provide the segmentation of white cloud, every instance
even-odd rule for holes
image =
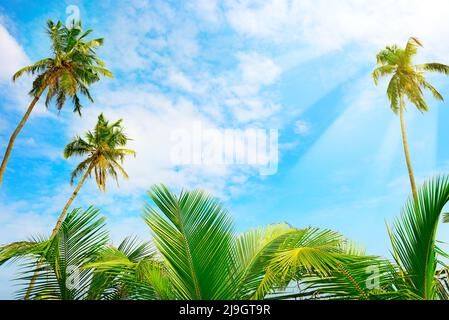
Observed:
[[[178,188],[193,188],[210,184],[211,190],[219,194],[223,194],[226,179],[237,171],[224,166],[184,166],[178,168],[171,158],[171,152],[174,145],[171,134],[180,128],[191,129],[196,122],[201,122],[204,127],[213,128],[218,128],[215,124],[199,112],[197,107],[186,99],[173,100],[164,95],[152,92],[148,88],[139,87],[132,89],[122,88],[119,92],[108,90],[102,92],[96,99],[99,106],[86,109],[82,119],[72,119],[69,125],[69,137],[92,129],[99,113],[103,112],[107,118],[112,121],[122,118],[125,129],[131,140],[128,146],[137,152],[136,158],[128,157],[124,166],[130,177],[128,181],[121,181],[120,189],[116,189],[112,184],[108,193],[121,195],[135,193],[139,194],[154,184],[163,183]],[[74,165],[79,159],[73,160]]]
[[[0,24],[0,61],[3,61],[0,65],[0,82],[10,82],[13,74],[18,70],[29,64],[29,59],[21,46],[17,42],[13,36],[8,32],[4,26]]]
[[[303,136],[308,134],[309,133],[311,129],[310,127],[310,123],[304,120],[299,120],[295,122],[294,132],[299,135]]]
[[[186,4],[191,6],[194,13],[206,22],[213,25],[217,25],[221,22],[221,18],[218,0],[196,0]]]
[[[43,216],[36,211],[25,202],[16,202],[8,205],[0,203],[0,223],[2,226],[2,231],[0,234],[0,245],[14,241],[27,240],[30,236],[37,235],[42,235],[48,233],[48,227],[53,221],[53,216]]]
[[[15,72],[31,63],[23,48],[13,36],[8,31],[0,22],[0,93],[3,99],[1,107],[7,110],[25,111],[31,101],[28,93],[31,88],[32,78],[26,75],[25,75],[14,83],[12,81],[12,76]],[[42,103],[38,103],[33,112],[32,116],[51,116],[51,115]]]
[[[181,71],[170,70],[168,76],[168,81],[170,84],[176,88],[179,88],[186,91],[191,92],[194,90],[194,86],[192,82],[184,73],[180,72]]]
[[[383,0],[376,1],[362,0],[331,1],[325,0],[284,0],[252,1],[228,0],[226,15],[231,26],[239,32],[252,37],[283,43],[296,42],[314,46],[317,51],[326,51],[340,49],[349,44],[353,43],[380,46],[393,42],[405,42],[411,35],[419,37],[435,51],[449,53],[447,41],[442,37],[449,31],[449,3],[444,0],[432,0],[428,1],[412,0],[401,0],[397,1]]]
[[[237,54],[240,64],[239,66],[241,71],[244,83],[248,84],[261,85],[269,85],[276,81],[281,74],[281,70],[279,66],[275,64],[273,60],[256,52],[246,53],[240,52],[242,53]]]
[[[261,122],[266,121],[283,107],[274,101],[269,95],[264,94],[265,88],[275,83],[280,77],[282,70],[271,58],[256,52],[240,52],[236,55],[239,63],[236,69],[223,80],[222,92],[220,97],[230,109],[235,120],[240,123],[247,124],[253,122]]]

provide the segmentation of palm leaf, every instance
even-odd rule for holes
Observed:
[[[230,277],[232,266],[232,258],[229,254],[233,239],[233,225],[229,216],[218,201],[201,191],[182,192],[178,198],[167,189],[164,185],[152,187],[149,195],[159,210],[146,205],[144,219],[150,228],[153,236],[154,242],[167,266],[168,271],[175,293],[179,299],[203,299],[207,300],[229,298],[233,295],[232,290],[229,286]]]
[[[412,284],[411,289],[415,294],[425,299],[434,299],[436,292],[435,276],[437,265],[437,260],[435,238],[439,220],[443,209],[449,198],[449,178],[445,177],[438,177],[426,183],[419,191],[418,201],[415,203],[414,199],[409,199],[401,214],[401,218],[396,221],[393,227],[392,234],[392,243],[396,251],[401,267],[408,275]]]
[[[45,249],[38,254],[41,260],[43,258],[43,263],[37,270],[35,262],[31,262],[23,265],[24,269],[19,279],[24,285],[18,292],[18,296],[23,296],[28,287],[28,283],[31,279],[36,271],[38,272],[35,284],[31,289],[30,297],[34,299],[60,299],[64,300],[81,299],[85,297],[89,287],[92,274],[91,270],[83,270],[82,266],[95,258],[108,241],[108,237],[107,233],[104,229],[104,218],[99,216],[99,211],[92,208],[87,209],[89,210],[83,211],[76,209],[68,213],[57,234]]]

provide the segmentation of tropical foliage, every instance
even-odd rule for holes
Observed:
[[[110,245],[103,218],[99,216],[98,210],[90,208],[83,213],[77,208],[67,215],[55,237],[9,244],[0,248],[0,264],[13,259],[26,259],[19,279],[23,285],[32,279],[31,274],[38,274],[29,297],[36,299],[166,299],[193,300],[236,299],[340,299],[363,300],[394,299],[445,299],[449,297],[446,267],[442,260],[447,256],[441,249],[435,237],[443,209],[449,198],[449,177],[438,177],[428,182],[420,189],[418,203],[411,197],[391,229],[392,260],[365,255],[362,249],[336,232],[311,228],[297,229],[285,224],[270,225],[237,234],[230,216],[219,201],[202,191],[182,192],[177,196],[162,185],[153,187],[149,193],[154,205],[146,205],[143,218],[150,230],[152,242],[142,243],[133,238],[127,238],[117,247]],[[26,290],[18,290],[18,296],[22,298]]]
[[[106,191],[106,179],[108,175],[115,179],[118,185],[118,176],[117,171],[127,178],[127,174],[120,164],[122,163],[126,155],[136,155],[133,150],[124,148],[129,140],[123,131],[122,120],[113,123],[109,123],[101,113],[94,130],[86,133],[86,140],[77,137],[65,147],[64,153],[65,159],[74,155],[88,157],[80,163],[72,173],[71,178],[71,183],[73,184],[74,178],[83,173],[83,175],[73,193],[61,213],[50,237],[50,242],[55,237],[70,206],[87,178],[93,171],[95,175],[98,188],[102,191]],[[28,299],[32,290],[38,273],[36,272],[31,279],[28,292],[24,297]],[[41,260],[38,264],[38,269],[41,263]]]
[[[129,140],[120,121],[110,123],[101,113],[93,130],[86,133],[84,138],[77,136],[64,149],[64,158],[84,157],[71,174],[71,183],[80,178],[72,195],[62,211],[51,235],[0,246],[0,264],[17,261],[23,265],[17,278],[19,287],[17,294],[18,299],[62,300],[170,299],[183,300],[205,300],[322,299],[371,300],[388,299],[449,300],[449,271],[445,262],[449,257],[436,237],[440,221],[449,222],[449,214],[443,211],[449,199],[449,176],[436,177],[417,189],[409,153],[404,117],[406,99],[422,112],[429,110],[423,94],[426,89],[440,102],[444,98],[425,78],[427,71],[449,75],[449,66],[439,63],[414,65],[413,60],[421,44],[417,38],[410,38],[405,48],[389,46],[377,55],[377,66],[372,75],[377,86],[380,77],[390,76],[387,93],[393,112],[399,113],[404,150],[412,191],[412,195],[391,227],[387,226],[391,244],[391,257],[367,256],[362,248],[335,231],[310,227],[296,228],[285,223],[269,225],[238,233],[230,215],[218,200],[202,190],[184,191],[176,194],[163,185],[152,186],[148,194],[151,202],[144,206],[143,222],[148,226],[151,241],[143,242],[131,237],[125,239],[117,246],[112,245],[107,231],[105,218],[94,208],[68,210],[87,178],[94,175],[99,190],[105,192],[108,176],[118,183],[118,175],[129,177],[122,165],[126,156],[136,154],[126,147]],[[113,77],[96,54],[96,49],[103,44],[103,39],[85,40],[92,30],[83,31],[79,22],[68,27],[59,22],[48,21],[47,31],[52,43],[52,56],[20,70],[13,77],[14,81],[26,73],[35,77],[30,94],[33,99],[26,113],[11,137],[0,170],[0,185],[15,140],[41,96],[47,91],[45,102],[47,107],[54,101],[58,110],[62,109],[67,99],[71,99],[75,112],[81,113],[81,94],[93,102],[88,88],[102,76]]]
[[[449,176],[442,176],[426,182],[418,192],[418,203],[411,197],[404,207],[399,218],[395,221],[392,230],[388,229],[390,236],[393,256],[391,261],[377,258],[361,257],[358,262],[341,265],[345,270],[337,270],[336,274],[326,279],[314,279],[306,281],[310,286],[315,294],[318,292],[328,297],[343,299],[378,299],[382,298],[415,299],[431,300],[436,299],[447,299],[449,295],[447,280],[443,278],[447,273],[447,267],[444,261],[448,256],[441,248],[436,238],[437,229],[443,213],[443,209],[449,200]],[[370,293],[365,288],[376,282],[380,283],[378,287]],[[372,277],[376,273],[379,278]]]
[[[74,106],[74,112],[81,114],[82,105],[80,95],[84,96],[92,102],[92,97],[89,91],[89,87],[100,80],[101,76],[112,77],[112,73],[105,68],[105,63],[96,56],[96,49],[103,45],[103,39],[99,38],[88,41],[86,39],[94,30],[83,31],[80,21],[72,24],[68,27],[59,22],[55,23],[49,19],[47,23],[47,33],[51,41],[52,56],[38,61],[32,65],[22,68],[13,75],[14,81],[26,74],[35,77],[29,94],[33,99],[19,124],[13,133],[8,144],[0,169],[0,187],[3,177],[15,140],[25,124],[39,99],[47,90],[45,104],[48,108],[53,100],[58,110],[62,109],[69,98]]]

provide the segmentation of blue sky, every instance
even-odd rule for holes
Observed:
[[[95,30],[95,36],[106,38],[99,54],[116,76],[91,87],[96,104],[86,103],[82,118],[72,113],[69,105],[60,113],[39,105],[19,137],[9,163],[0,194],[0,243],[22,240],[32,235],[49,234],[60,211],[72,192],[68,178],[78,159],[64,161],[61,151],[70,138],[91,128],[101,111],[112,120],[123,118],[127,132],[134,139],[130,145],[139,154],[124,163],[131,179],[120,182],[120,189],[111,183],[107,193],[101,195],[91,180],[84,186],[73,206],[96,205],[106,215],[114,243],[131,233],[147,239],[150,235],[140,217],[146,191],[155,183],[164,183],[176,190],[201,187],[221,198],[235,218],[238,230],[278,222],[286,221],[297,227],[313,226],[333,229],[364,245],[369,253],[389,256],[389,246],[384,223],[397,216],[409,193],[408,179],[401,146],[399,120],[390,110],[385,94],[386,82],[375,87],[370,75],[375,63],[375,55],[387,44],[404,44],[410,36],[419,37],[425,46],[416,59],[423,62],[435,60],[449,64],[449,45],[447,41],[449,6],[447,1],[370,1],[350,0],[256,1],[214,0],[180,1],[49,1],[1,0],[0,5],[0,154],[4,152],[8,138],[29,103],[30,79],[24,79],[14,84],[10,80],[13,71],[47,55],[49,44],[44,31],[47,18],[67,20],[66,8],[72,4],[78,6],[84,26]],[[199,121],[210,128],[227,129],[259,128],[279,131],[279,165],[277,174],[263,178],[252,166],[174,166],[170,161],[170,134],[177,128],[190,126]],[[423,115],[410,106],[406,115],[412,159],[417,179],[421,182],[435,174],[447,172],[449,165],[449,149],[447,145],[449,112],[448,103],[437,103],[429,98],[430,112]],[[11,298],[14,288],[11,282],[16,265],[0,268],[0,298]],[[449,79],[432,75],[431,80],[445,96],[449,97]],[[447,227],[441,227],[440,240],[449,240]]]

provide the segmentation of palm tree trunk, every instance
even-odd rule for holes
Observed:
[[[89,175],[93,167],[93,162],[86,171],[82,178],[79,182],[72,195],[67,203],[64,208],[59,218],[50,238],[51,239],[55,236],[59,229],[68,209],[78,193],[86,179]]]
[[[408,146],[404,116],[404,111],[405,107],[404,102],[404,98],[402,95],[400,98],[400,117],[402,136],[404,150],[406,162],[408,170],[409,177],[412,190],[413,197],[416,203],[418,201],[418,197],[417,192],[416,185],[414,177],[413,172]]]
[[[59,230],[67,211],[78,193],[86,179],[89,175],[93,167],[93,162],[86,171],[82,178],[79,182],[72,195],[65,206],[55,226],[49,239],[49,243],[53,240]],[[41,257],[37,264],[36,270],[33,275],[26,293],[24,299],[28,300],[30,296],[32,288],[33,288],[38,274],[38,270],[43,262],[43,257]]]
[[[27,110],[19,124],[14,131],[10,139],[3,159],[1,164],[0,171],[0,188],[1,188],[3,176],[6,169],[6,166],[12,150],[13,146],[18,135],[22,129],[29,117],[40,97],[47,87],[47,85],[45,85],[38,93],[34,98],[30,104]]]

